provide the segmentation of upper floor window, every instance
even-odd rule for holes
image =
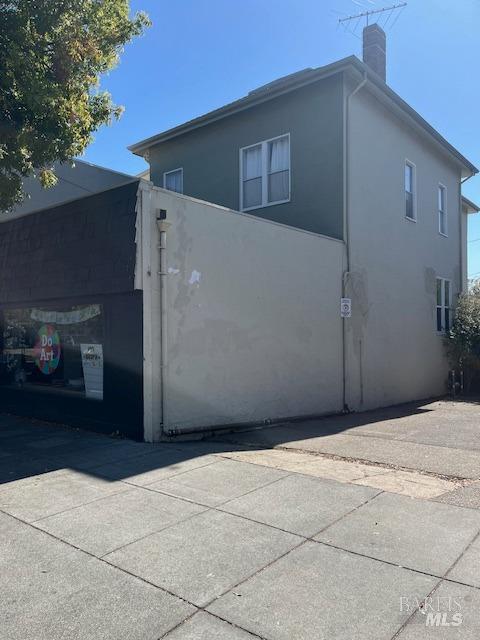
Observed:
[[[290,201],[290,135],[286,134],[276,138],[260,142],[240,150],[240,207],[242,211]]]
[[[438,332],[449,332],[451,325],[451,283],[449,280],[441,278],[437,278],[436,282],[437,286],[436,296],[437,294],[436,319],[436,327]]]
[[[440,184],[438,188],[438,217],[439,233],[447,237],[448,228],[447,221],[447,194],[446,187]]]
[[[405,217],[414,221],[416,220],[416,170],[415,165],[407,160],[405,164]]]
[[[163,173],[163,186],[167,189],[179,193],[183,193],[183,168],[179,168],[174,170]]]

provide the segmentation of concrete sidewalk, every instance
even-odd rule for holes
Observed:
[[[369,412],[278,425],[266,428],[234,433],[222,437],[221,441],[245,445],[270,448],[277,447],[373,463],[393,468],[404,468],[446,477],[465,479],[475,479],[480,477],[480,403],[442,400],[433,402],[412,403]]]
[[[476,405],[440,406],[409,416],[384,418],[378,413],[328,435],[327,449],[338,446],[333,438],[354,438],[365,456],[367,440],[388,442],[430,446],[445,450],[445,465],[437,478],[428,455],[422,469],[420,453],[402,471],[409,478],[386,489],[378,479],[396,472],[395,463],[322,452],[320,430],[339,426],[289,425],[232,436],[239,444],[220,441],[150,445],[114,439],[0,415],[0,638],[15,640],[124,640],[263,639],[272,640],[463,638],[469,640],[480,637],[480,511],[477,507],[474,461],[465,476],[457,463],[447,459],[480,447],[474,437],[480,411]],[[457,411],[455,447],[419,441],[439,436],[433,425]],[[422,483],[429,488],[426,497],[411,497]],[[445,441],[449,436],[447,426],[440,426]]]

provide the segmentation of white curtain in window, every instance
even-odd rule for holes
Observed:
[[[256,145],[256,146],[243,150],[243,208],[250,208],[262,205],[262,145]]]
[[[269,172],[271,173],[281,171],[289,170],[289,139],[285,135],[285,137],[269,142]]]
[[[244,150],[243,155],[243,179],[244,181],[256,178],[261,177],[262,173],[262,156],[261,147],[259,144],[258,146],[250,148]]]
[[[268,181],[268,202],[276,202],[288,200],[290,196],[289,191],[289,185],[290,179],[289,175],[290,163],[289,138],[286,136],[275,140],[268,143],[268,168],[269,172]]]

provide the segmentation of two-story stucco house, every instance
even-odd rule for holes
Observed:
[[[443,395],[449,370],[442,339],[452,320],[457,295],[466,287],[467,217],[479,208],[461,196],[461,184],[478,170],[385,83],[385,35],[376,24],[364,30],[364,61],[350,57],[320,68],[303,70],[252,91],[245,98],[130,147],[150,163],[148,178],[110,184],[100,193],[73,194],[74,201],[45,209],[43,198],[31,199],[27,215],[0,223],[0,253],[4,278],[0,278],[0,401],[9,411],[68,421],[150,440],[208,429],[366,409]],[[40,346],[50,339],[43,361]]]
[[[352,317],[341,320],[339,316],[322,327],[320,342],[314,348],[327,353],[332,342],[338,344],[337,354],[342,366],[331,368],[331,395],[335,397],[340,386],[342,399],[337,408],[358,410],[438,395],[444,391],[447,367],[441,338],[451,323],[456,297],[466,287],[466,212],[477,208],[462,207],[461,184],[478,170],[385,83],[385,34],[377,24],[364,30],[364,61],[350,57],[317,69],[306,69],[251,91],[246,97],[189,122],[133,145],[130,149],[150,162],[150,178],[155,185],[259,217],[343,242],[344,250],[339,297],[352,298]],[[326,269],[293,284],[285,282],[285,294],[295,308],[297,290],[307,287],[312,298],[322,290],[322,282],[336,277],[333,267]],[[283,259],[289,266],[302,264],[302,256],[287,249]],[[329,374],[318,371],[319,379]]]

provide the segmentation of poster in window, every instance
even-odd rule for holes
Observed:
[[[60,361],[61,353],[61,346],[59,334],[53,325],[47,324],[43,324],[38,331],[34,349],[34,359],[36,365],[43,375],[51,375],[57,368]]]
[[[85,388],[85,393],[86,397],[92,399],[103,400],[103,348],[101,344],[80,344]]]

